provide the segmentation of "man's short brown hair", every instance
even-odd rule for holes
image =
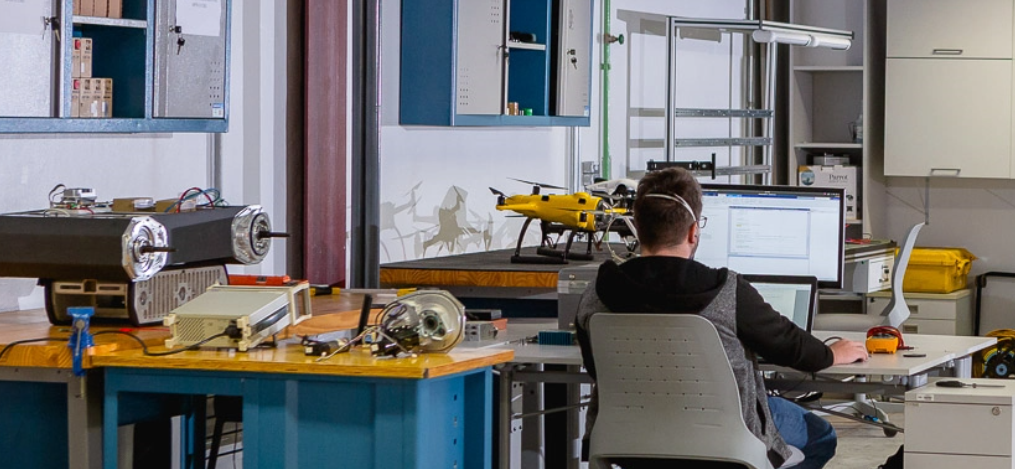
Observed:
[[[641,179],[638,186],[634,206],[634,216],[640,243],[644,246],[650,248],[670,247],[682,244],[687,237],[691,226],[695,219],[700,219],[702,208],[702,193],[700,185],[690,172],[681,168],[671,168],[663,170],[651,172]],[[684,199],[694,213],[694,217],[678,202],[662,198],[645,197],[650,194],[677,195]]]

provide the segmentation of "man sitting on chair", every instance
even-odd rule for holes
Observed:
[[[738,383],[744,420],[751,432],[766,444],[773,467],[780,467],[791,455],[788,444],[802,450],[806,461],[794,467],[806,469],[823,467],[835,454],[836,440],[834,429],[825,420],[786,400],[767,396],[763,381],[757,366],[756,354],[775,364],[807,372],[816,372],[835,364],[844,364],[868,359],[864,344],[842,340],[826,345],[774,310],[750,284],[728,269],[713,269],[693,260],[706,219],[702,218],[702,188],[689,172],[682,169],[669,169],[647,174],[638,185],[634,209],[635,222],[641,245],[641,256],[619,265],[612,261],[604,263],[582,297],[578,310],[577,333],[585,367],[595,380],[596,370],[590,343],[589,320],[597,312],[629,313],[698,314],[710,320],[718,331]],[[590,434],[597,413],[597,398],[594,390],[587,418],[586,437]],[[737,342],[747,351],[746,355],[729,353]]]

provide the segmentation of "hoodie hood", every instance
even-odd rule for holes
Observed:
[[[661,256],[638,257],[619,265],[612,261],[608,261],[601,265],[597,275],[596,292],[600,299],[612,312],[642,312],[698,313],[705,309],[719,294],[728,276],[728,269],[713,269],[693,260],[677,257]]]

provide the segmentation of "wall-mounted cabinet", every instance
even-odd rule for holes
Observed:
[[[975,178],[1010,178],[1013,155],[1013,53],[1013,0],[888,0],[887,21],[885,174],[889,176],[941,176]]]
[[[228,128],[228,84],[230,0],[122,0],[122,8],[111,17],[94,14],[75,14],[75,0],[0,0],[0,54],[0,83],[4,83],[4,92],[0,94],[0,133],[83,132],[135,133],[142,132],[225,132]]]
[[[401,17],[400,123],[404,125],[472,126],[589,126],[593,0],[402,0]]]

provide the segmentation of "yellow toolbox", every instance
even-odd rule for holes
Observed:
[[[904,292],[931,293],[950,293],[965,288],[968,282],[968,275],[971,269],[972,261],[977,258],[964,248],[914,248],[904,277],[903,288]]]

